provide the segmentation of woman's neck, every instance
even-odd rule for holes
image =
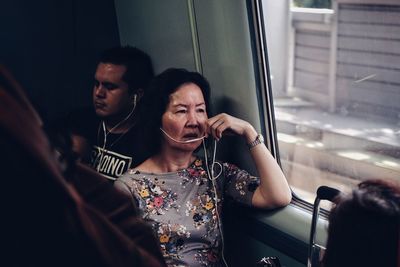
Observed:
[[[192,152],[180,151],[161,151],[161,152],[153,156],[147,160],[142,164],[138,166],[139,170],[148,172],[159,173],[175,172],[189,167],[191,163],[196,159]]]

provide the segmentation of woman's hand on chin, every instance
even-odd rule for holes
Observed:
[[[208,119],[207,123],[208,129],[208,133],[212,135],[216,140],[220,140],[223,135],[229,135],[236,134],[242,136],[246,139],[247,144],[256,138],[257,133],[252,125],[246,121],[232,116],[225,113],[221,113]]]

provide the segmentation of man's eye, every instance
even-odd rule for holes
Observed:
[[[112,90],[117,88],[118,86],[111,84],[104,84],[104,87],[108,90]]]
[[[186,110],[177,110],[176,113],[186,113]]]
[[[94,85],[96,88],[99,87],[99,83],[96,79],[94,82]]]
[[[206,112],[205,111],[205,109],[198,109],[197,112],[202,113]]]

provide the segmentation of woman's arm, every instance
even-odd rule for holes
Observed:
[[[291,191],[286,179],[280,167],[270,153],[264,143],[261,143],[250,148],[250,152],[260,177],[260,183],[253,196],[252,203],[255,207],[266,208],[275,208],[285,206],[289,204],[291,200]],[[254,141],[258,134],[252,125],[246,121],[234,117],[224,113],[222,113],[213,117],[208,120],[208,133],[218,140],[220,139],[225,131],[230,131],[243,137],[248,144]]]

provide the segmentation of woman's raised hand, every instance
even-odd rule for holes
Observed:
[[[220,140],[222,137],[222,135],[236,134],[242,136],[246,139],[247,144],[248,143],[254,140],[257,135],[257,133],[252,125],[246,121],[232,116],[225,113],[221,113],[217,115],[208,119],[207,123],[208,129],[208,133],[212,135],[216,140]]]

